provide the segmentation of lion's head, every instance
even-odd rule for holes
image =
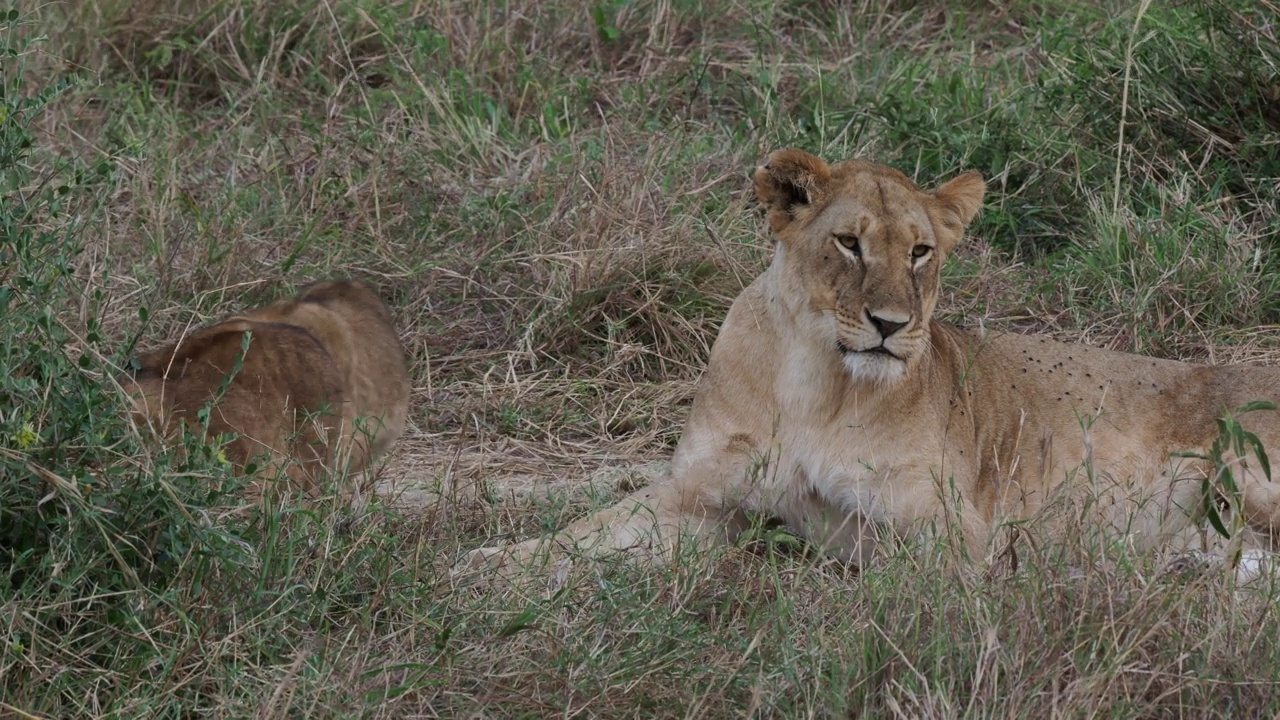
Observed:
[[[964,173],[931,192],[922,191],[905,175],[889,167],[857,159],[831,165],[806,152],[791,149],[773,152],[753,176],[757,196],[768,208],[768,221],[780,244],[775,262],[781,272],[781,298],[800,332],[838,355],[856,380],[883,383],[901,379],[928,348],[930,319],[938,296],[941,265],[980,208],[986,186],[978,172]]]

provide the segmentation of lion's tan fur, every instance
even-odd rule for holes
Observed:
[[[237,437],[224,448],[228,458],[241,472],[254,457],[267,460],[261,478],[286,478],[299,489],[312,492],[322,472],[359,472],[391,446],[404,430],[410,388],[402,349],[387,307],[372,289],[358,281],[324,281],[307,286],[300,294],[200,329],[165,347],[137,356],[137,369],[124,381],[133,398],[133,417],[171,437],[181,423],[198,432],[200,409],[211,404],[209,434],[234,433]],[[249,490],[255,500],[264,488],[256,481]]]
[[[1174,454],[1207,449],[1216,435],[1215,418],[1254,400],[1280,401],[1280,368],[1201,366],[1055,342],[1045,338],[954,327],[932,319],[943,262],[981,206],[986,186],[976,173],[966,173],[927,193],[896,170],[857,159],[832,166],[805,152],[776,151],[753,177],[777,242],[773,264],[736,299],[720,331],[666,479],[566,528],[548,548],[553,552],[575,545],[584,553],[632,548],[661,561],[680,529],[708,542],[732,538],[748,510],[773,515],[837,555],[863,562],[875,551],[879,530],[956,530],[971,558],[986,557],[1004,521],[1041,517],[1051,537],[1083,522],[1135,547],[1193,548],[1205,538],[1203,522],[1192,522],[1207,464]],[[1280,517],[1280,486],[1264,481],[1252,456],[1238,459],[1247,545],[1268,548]],[[527,561],[541,543],[536,539],[512,547],[479,549],[468,562]],[[1280,417],[1257,412],[1242,421],[1270,448],[1280,447]]]

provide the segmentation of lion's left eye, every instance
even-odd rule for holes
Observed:
[[[861,257],[862,253],[859,239],[856,235],[844,234],[839,234],[834,236],[836,241],[846,249],[850,251],[857,257]]]
[[[931,246],[921,244],[913,247],[911,251],[911,255],[913,259],[920,259],[928,255],[932,250]]]

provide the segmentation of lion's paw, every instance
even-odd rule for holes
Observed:
[[[490,583],[494,581],[508,582],[523,574],[537,576],[544,574],[536,571],[547,570],[555,587],[562,587],[573,562],[569,557],[552,556],[540,551],[541,544],[535,540],[508,546],[481,547],[470,551],[455,565],[451,573],[454,578]]]
[[[522,565],[520,554],[515,551],[516,546],[492,546],[479,548],[469,551],[453,568],[451,573],[454,577],[468,575],[487,575],[499,572],[513,570],[518,565]]]

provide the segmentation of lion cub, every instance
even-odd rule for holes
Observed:
[[[160,349],[138,355],[124,383],[133,400],[132,413],[136,421],[149,423],[164,435],[176,433],[180,422],[197,432],[202,424],[201,410],[209,405],[208,432],[235,434],[223,450],[240,473],[255,458],[264,458],[263,479],[287,479],[292,487],[311,493],[325,470],[360,472],[387,450],[403,432],[408,410],[409,381],[403,352],[388,309],[375,292],[362,282],[322,281],[307,286],[299,295],[235,316],[192,333]],[[250,500],[256,502],[265,488],[257,481],[250,488]]]

